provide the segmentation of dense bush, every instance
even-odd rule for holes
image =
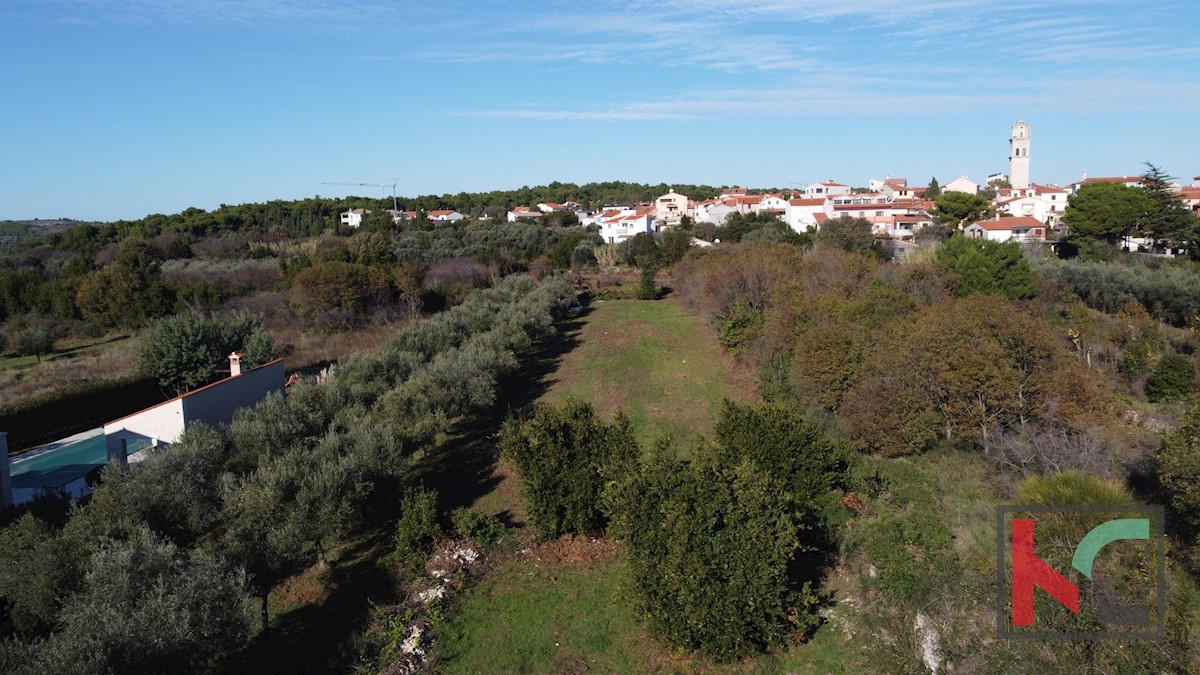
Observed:
[[[541,540],[549,540],[564,534],[601,534],[606,524],[601,503],[601,496],[606,482],[615,478],[637,458],[638,448],[629,419],[619,415],[611,424],[598,420],[590,405],[570,399],[561,406],[537,405],[529,419],[509,418],[501,428],[499,445],[502,457],[513,463],[518,472],[529,507],[530,521]]]
[[[229,355],[233,352],[243,352],[243,369],[253,368],[272,360],[276,354],[273,339],[263,326],[260,317],[240,312],[223,319],[214,315],[185,313],[154,322],[139,338],[137,367],[139,372],[154,379],[165,389],[179,394],[220,379],[229,367]]]
[[[388,273],[376,268],[345,262],[329,261],[315,264],[300,271],[294,278],[289,295],[289,301],[298,315],[332,327],[344,327],[361,315],[392,300],[392,289]]]
[[[1192,390],[1196,375],[1194,366],[1190,360],[1182,355],[1172,353],[1164,355],[1146,382],[1146,393],[1149,400],[1153,402],[1173,401],[1186,397]]]
[[[910,325],[897,324],[882,342],[890,347],[874,356],[856,384],[848,392],[843,406],[850,433],[874,450],[889,455],[904,454],[926,448],[938,437],[984,438],[996,430],[1034,420],[1050,421],[1080,430],[1103,418],[1106,406],[1103,391],[1093,376],[1076,368],[1072,358],[1039,319],[1006,302],[978,295],[921,309]],[[877,405],[877,401],[906,401],[906,406]]]
[[[506,529],[500,518],[494,515],[486,515],[474,510],[463,508],[457,508],[451,514],[451,522],[458,535],[471,540],[485,551],[496,547],[504,536]]]
[[[958,277],[958,291],[960,295],[975,293],[990,293],[1017,299],[1034,297],[1036,290],[1035,276],[1019,245],[1014,242],[998,242],[959,235],[950,238],[937,248],[937,259],[949,267]]]
[[[756,244],[752,245],[712,247],[686,257],[674,267],[672,288],[676,290],[685,302],[714,326],[719,325],[737,300],[743,299],[755,307],[765,307],[769,305],[776,287],[793,276],[805,257],[803,252],[796,247],[776,244]]]
[[[637,298],[640,300],[656,300],[659,296],[659,290],[656,283],[656,265],[649,263],[642,266],[637,291]]]
[[[1193,535],[1200,530],[1200,397],[1194,397],[1189,401],[1176,429],[1164,436],[1156,454],[1158,479],[1164,490],[1172,508]]]
[[[613,517],[613,534],[626,540],[634,603],[653,631],[673,645],[699,651],[717,660],[731,660],[768,647],[792,632],[804,633],[817,625],[816,609],[821,602],[814,589],[834,547],[829,513],[847,476],[848,458],[793,409],[786,406],[742,406],[727,402],[714,429],[715,441],[697,446],[689,463],[667,459],[660,448],[649,462],[614,479],[605,497]]]
[[[85,319],[106,328],[124,327],[140,328],[153,319],[168,314],[173,303],[170,291],[162,282],[159,262],[153,258],[145,242],[131,239],[124,242],[112,263],[86,276],[79,284],[75,302]]]
[[[401,507],[401,517],[397,524],[395,537],[394,554],[400,564],[407,568],[416,570],[421,568],[432,551],[435,541],[443,534],[438,522],[437,493],[430,490],[416,490],[404,496]]]
[[[719,338],[722,344],[733,354],[737,354],[739,347],[746,343],[750,342],[756,337],[756,333],[763,323],[763,310],[752,307],[747,300],[739,298],[729,309],[727,314],[721,321],[719,333]]]
[[[795,627],[788,619],[812,597],[808,588],[795,592],[788,580],[788,567],[799,547],[796,522],[785,490],[749,460],[730,466],[700,457],[691,465],[656,459],[623,481],[615,497],[613,533],[626,541],[634,605],[653,631],[673,646],[699,651],[716,660],[729,661],[780,642]],[[807,622],[812,615],[802,614],[798,616]]]

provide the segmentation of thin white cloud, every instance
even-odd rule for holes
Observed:
[[[811,118],[815,117],[987,113],[1008,109],[1032,112],[1130,112],[1169,109],[1177,113],[1200,112],[1200,93],[1188,88],[1119,79],[1081,79],[1064,81],[1052,80],[1029,81],[1002,88],[981,86],[972,91],[948,92],[932,87],[876,87],[857,84],[828,84],[760,89],[730,89],[701,92],[664,99],[593,105],[577,109],[515,108],[457,112],[462,117],[606,122],[757,118]]]

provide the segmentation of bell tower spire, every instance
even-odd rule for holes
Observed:
[[[1012,127],[1010,141],[1009,164],[1009,179],[1013,188],[1018,189],[1028,188],[1030,184],[1030,166],[1029,153],[1031,136],[1029,127],[1023,120],[1019,120]]]

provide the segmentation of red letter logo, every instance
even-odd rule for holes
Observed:
[[[1012,567],[1011,571],[1012,625],[1017,626],[1032,626],[1034,622],[1034,587],[1040,587],[1072,612],[1079,615],[1079,588],[1034,554],[1034,519],[1014,519],[1012,521]]]

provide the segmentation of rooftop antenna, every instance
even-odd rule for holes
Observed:
[[[384,184],[367,183],[353,183],[331,182],[323,182],[322,184],[328,185],[351,186],[356,186],[377,187],[382,189],[390,187],[392,189],[393,197],[393,211],[399,211],[398,206],[396,192],[396,188],[400,179],[396,178],[391,184],[383,183]]]

